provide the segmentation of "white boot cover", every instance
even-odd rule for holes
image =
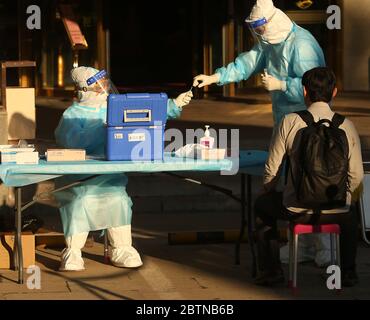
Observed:
[[[79,233],[72,236],[66,238],[66,242],[67,246],[62,252],[61,259],[61,265],[59,269],[61,271],[80,271],[84,270],[84,262],[82,256],[81,250],[84,246],[88,235],[88,231],[83,233]]]
[[[108,236],[110,243],[112,247],[111,254],[111,261],[113,265],[117,267],[132,268],[136,268],[142,266],[142,261],[139,254],[136,249],[132,246],[131,225],[123,225],[125,226],[115,227],[108,229]]]

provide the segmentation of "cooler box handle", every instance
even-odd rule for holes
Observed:
[[[127,99],[146,99],[150,98],[150,94],[146,93],[131,93],[126,95]]]
[[[124,110],[124,119],[123,119],[125,123],[136,122],[151,122],[152,120],[152,113],[150,109],[133,109],[129,110]],[[140,117],[139,115],[144,115],[144,117]]]

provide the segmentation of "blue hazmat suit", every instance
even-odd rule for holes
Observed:
[[[316,67],[325,67],[325,60],[323,52],[317,41],[310,32],[292,22],[286,14],[275,7],[272,0],[257,0],[251,12],[250,16],[246,19],[257,42],[250,51],[240,54],[235,61],[224,67],[220,68],[215,71],[219,76],[219,86],[247,79],[254,74],[266,73],[284,84],[280,90],[271,89],[272,107],[274,126],[273,135],[283,117],[290,113],[306,109],[303,92],[302,79],[304,73]],[[318,265],[325,266],[330,259],[329,235],[310,235],[313,241],[304,235],[300,241],[300,247],[306,240],[306,248],[301,247],[299,253],[305,259],[313,254],[308,249],[314,244],[313,251],[317,252],[312,256]],[[263,22],[257,24],[253,22]]]
[[[286,91],[271,91],[274,126],[276,128],[282,119],[284,115],[294,112],[306,109],[303,93],[303,88],[301,83],[303,74],[314,67],[325,66],[325,60],[323,52],[317,41],[310,32],[299,26],[293,23],[292,29],[285,40],[277,44],[261,43],[257,43],[250,51],[240,54],[235,61],[229,64],[225,67],[219,68],[215,72],[220,74],[220,80],[218,85],[222,85],[247,79],[254,74],[261,73],[266,69],[268,74],[280,80],[286,81]]]
[[[106,229],[131,224],[132,210],[131,212],[132,202],[126,191],[126,186],[129,178],[124,174],[118,174],[114,175],[102,175],[86,181],[77,186],[56,193],[56,197],[60,204],[60,212],[65,236],[68,237],[79,233]],[[104,155],[105,143],[105,125],[107,114],[106,99],[103,101],[93,101],[92,106],[78,104],[78,102],[74,102],[64,113],[55,131],[56,142],[61,146],[65,148],[76,148],[85,149],[88,155],[96,156],[100,156]],[[181,108],[178,108],[172,99],[169,99],[167,106],[167,115],[170,120],[179,117],[181,113]],[[89,176],[79,176],[66,176],[61,183],[64,184],[72,182]]]

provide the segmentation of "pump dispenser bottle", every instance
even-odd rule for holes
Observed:
[[[205,136],[200,139],[200,144],[208,148],[212,149],[214,144],[214,138],[210,136],[209,127],[209,125],[206,125],[205,127],[206,129],[204,135]]]

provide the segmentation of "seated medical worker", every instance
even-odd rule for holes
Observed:
[[[84,262],[82,258],[81,250],[85,244],[89,231],[100,230],[107,230],[111,248],[110,258],[113,265],[119,267],[134,268],[142,266],[142,261],[138,252],[132,245],[131,228],[132,211],[131,210],[132,202],[125,189],[129,179],[123,174],[115,175],[101,175],[86,181],[78,185],[56,194],[57,199],[61,205],[60,210],[64,233],[67,247],[62,251],[60,271],[75,271],[84,270]],[[77,67],[70,72],[78,90],[78,102],[74,102],[64,113],[55,131],[56,143],[65,148],[76,148],[85,149],[88,155],[99,156],[104,155],[105,141],[105,126],[107,110],[107,97],[114,87],[108,78],[104,70],[100,71],[90,67]],[[179,95],[176,99],[168,99],[167,112],[168,118],[175,118],[179,117],[183,106],[188,105],[193,94],[189,91]],[[78,176],[68,179],[71,180],[82,177]]]

